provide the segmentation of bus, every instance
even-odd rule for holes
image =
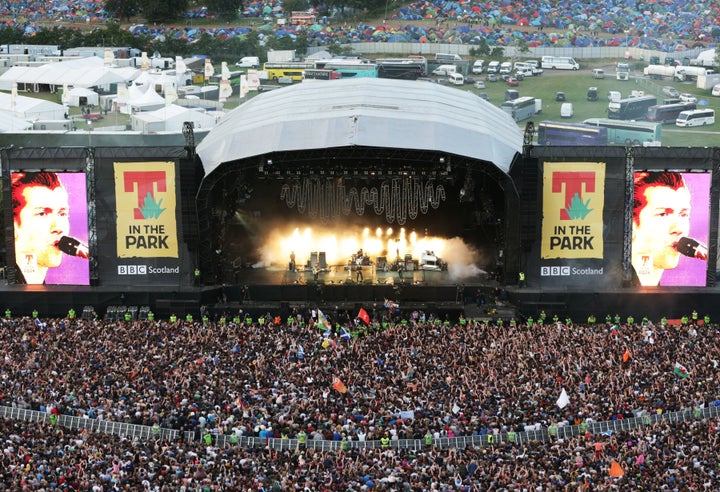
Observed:
[[[534,97],[526,96],[503,102],[501,106],[501,109],[511,116],[517,122],[532,118],[536,113],[536,101]]]
[[[579,70],[579,64],[571,57],[543,56],[541,60],[541,69],[558,69],[575,70]]]
[[[642,96],[640,97],[632,97],[615,101],[611,101],[608,105],[608,119],[629,120],[647,119],[648,109],[652,106],[657,105],[657,100],[655,96]]]
[[[306,62],[268,62],[263,65],[263,69],[267,74],[268,78],[276,82],[282,78],[294,81],[302,81],[304,76],[304,69],[313,68],[313,64]]]
[[[371,63],[367,60],[350,58],[351,59],[341,59],[319,60],[315,62],[315,68],[320,69],[328,69],[336,71],[341,74],[341,78],[359,77],[378,78],[378,67],[376,63]]]
[[[688,110],[696,109],[696,103],[688,102],[679,102],[679,103],[656,105],[648,108],[647,121],[655,122],[659,122],[663,124],[674,124],[680,112]]]
[[[682,111],[678,116],[676,122],[676,126],[685,127],[711,125],[715,123],[715,111],[712,109],[693,109],[695,110]]]
[[[537,141],[539,145],[568,146],[604,146],[608,144],[608,133],[605,127],[579,123],[571,123],[547,121],[541,121],[538,126],[538,132]]]
[[[304,79],[306,80],[310,79],[319,80],[335,80],[341,78],[341,73],[337,71],[333,70],[325,69],[317,69],[314,68],[310,69],[304,69]]]
[[[607,128],[608,144],[612,145],[639,146],[657,146],[661,145],[662,130],[662,124],[657,122],[635,121],[626,121],[601,118],[591,118],[586,120],[582,123]]]

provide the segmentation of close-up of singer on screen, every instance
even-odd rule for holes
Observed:
[[[14,240],[17,278],[16,283],[37,284],[55,283],[60,284],[87,284],[87,260],[89,256],[88,246],[81,240],[70,233],[80,234],[82,238],[87,236],[86,207],[76,213],[77,218],[71,219],[72,197],[80,203],[85,200],[84,174],[78,173],[67,173],[60,175],[58,173],[42,171],[12,173],[12,197],[14,228]],[[66,261],[70,257],[84,260],[84,265],[79,265]],[[71,231],[74,227],[79,230]],[[62,182],[66,178],[67,183]]]
[[[641,286],[695,285],[705,285],[704,280],[708,256],[707,243],[707,211],[698,206],[698,211],[693,211],[693,201],[697,204],[703,202],[693,198],[693,193],[706,194],[702,189],[693,189],[688,180],[682,173],[670,171],[636,172],[634,176],[634,190],[632,236],[632,252],[633,284]],[[698,217],[697,221],[705,223],[692,227],[691,222],[697,212]]]

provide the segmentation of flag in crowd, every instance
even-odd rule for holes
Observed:
[[[38,327],[43,329],[46,328],[46,324],[45,322],[41,322],[37,317],[35,320],[35,325]]]
[[[326,328],[329,332],[331,326],[327,318],[323,312],[319,309],[317,311],[318,320],[318,324],[322,327]]]
[[[399,303],[396,302],[392,300],[386,299],[385,298],[384,304],[385,308],[391,309],[395,309],[399,308]]]
[[[352,337],[350,333],[343,327],[342,327],[340,331],[340,338],[344,340],[350,340]]]
[[[370,317],[366,310],[364,308],[360,308],[359,312],[357,317],[361,320],[366,324],[369,325],[370,323]]]
[[[557,401],[557,406],[562,409],[570,403],[570,399],[565,389],[563,387],[560,395]]]
[[[674,371],[673,371],[676,376],[684,379],[689,377],[689,372],[686,367],[677,362],[676,362],[674,367]]]
[[[303,359],[305,354],[304,347],[303,349],[302,345],[298,344],[297,347],[297,358],[299,359]]]
[[[622,362],[623,360],[623,363],[629,362],[628,361],[630,357],[630,354],[629,349],[626,349],[623,355]]]
[[[621,466],[617,461],[613,460],[609,472],[610,477],[614,477],[618,478],[624,476],[625,472]]]
[[[333,378],[332,388],[339,392],[339,393],[343,393],[343,394],[347,392],[347,388],[345,384],[343,383],[339,377],[335,376]]]

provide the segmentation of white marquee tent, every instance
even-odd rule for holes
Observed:
[[[132,130],[144,133],[169,132],[181,132],[185,121],[193,121],[195,130],[209,129],[214,127],[216,123],[215,116],[206,112],[188,108],[172,104],[158,110],[138,113],[131,116],[131,122]]]
[[[65,119],[65,115],[66,111],[63,105],[41,99],[19,95],[16,96],[14,102],[12,94],[0,92],[0,110],[6,111],[13,114],[17,117],[31,121],[36,120],[56,120]]]
[[[61,87],[65,85],[72,87],[96,87],[108,90],[112,84],[126,83],[139,75],[140,70],[126,67],[122,68],[106,66],[101,58],[95,57],[84,57],[74,60],[51,63],[37,67],[14,66],[0,76],[0,90],[11,90],[14,83],[17,83],[20,88],[28,88],[32,90],[39,90],[40,86]]]
[[[98,93],[89,89],[82,87],[74,87],[68,91],[67,96],[63,97],[63,101],[69,106],[78,107],[84,104],[96,106],[99,104],[99,97]]]

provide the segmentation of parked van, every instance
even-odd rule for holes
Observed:
[[[432,74],[434,75],[443,76],[447,76],[452,73],[456,73],[458,68],[454,65],[441,65],[439,66],[433,70]]]
[[[560,114],[561,118],[569,118],[573,117],[574,113],[573,104],[569,102],[566,102],[561,105]]]
[[[511,62],[504,62],[500,64],[499,73],[502,74],[509,74],[512,72],[512,68],[513,66]]]
[[[597,68],[592,70],[592,78],[597,79],[604,79],[605,75],[605,73],[603,69],[602,69]]]
[[[455,72],[454,73],[450,73],[448,76],[448,82],[453,85],[463,85],[464,83],[464,77],[461,73]]]
[[[476,60],[473,64],[472,69],[473,70],[471,70],[473,74],[480,74],[483,72],[484,68],[484,60]]]
[[[712,109],[697,109],[693,110],[689,110],[680,112],[676,120],[676,126],[685,127],[711,125],[715,123],[715,111]]]
[[[442,63],[452,63],[462,61],[461,55],[456,54],[436,53],[435,58],[436,61]]]
[[[713,95],[711,96],[720,96],[720,84],[717,84],[713,86],[711,94]]]
[[[492,61],[488,64],[487,73],[490,74],[497,74],[499,70],[500,66],[500,62],[498,61]]]
[[[240,61],[235,64],[237,67],[244,68],[254,68],[259,67],[260,63],[259,57],[255,56],[247,56],[240,59]]]

